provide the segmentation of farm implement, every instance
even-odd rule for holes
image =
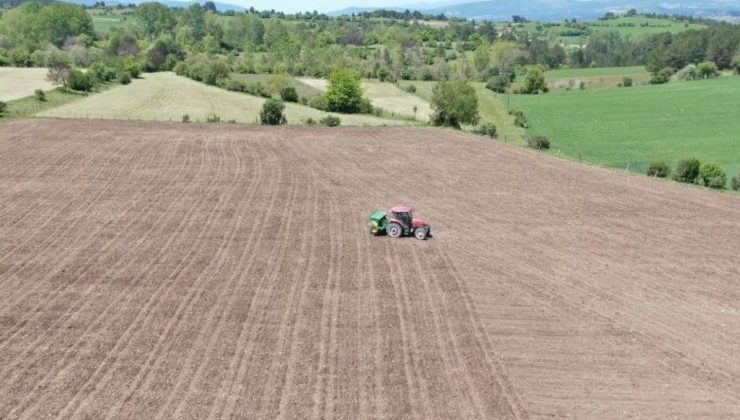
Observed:
[[[389,212],[381,211],[377,211],[370,216],[370,221],[368,225],[370,235],[379,235],[386,234],[391,237],[398,238],[404,236],[413,236],[420,240],[424,240],[431,235],[431,226],[423,220],[414,218],[412,208],[403,206],[397,206],[392,208]]]

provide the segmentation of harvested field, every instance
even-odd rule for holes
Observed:
[[[129,85],[115,87],[82,100],[38,113],[42,117],[119,119],[128,120],[172,121],[181,121],[183,115],[187,114],[192,122],[204,122],[214,113],[224,122],[232,120],[241,123],[254,123],[259,121],[259,114],[265,98],[229,91],[185,78],[170,72],[144,74],[142,79],[135,80]],[[313,108],[292,103],[286,103],[284,112],[290,125],[302,125],[309,117],[316,121],[330,114]],[[334,114],[340,117],[343,125],[369,126],[388,125],[410,125],[409,121],[386,119],[368,115],[354,115]]]
[[[51,82],[45,80],[49,69],[43,68],[24,68],[0,67],[0,101],[9,101],[33,95],[36,89],[48,90],[54,87]]]
[[[456,132],[417,128],[272,128],[76,120],[24,120],[0,126],[0,403],[0,418],[72,417],[77,418],[383,418],[512,418],[737,417],[740,413],[740,295],[737,250],[740,246],[740,200],[735,196],[578,164]],[[433,240],[368,238],[364,225],[371,210],[408,202],[433,225]]]

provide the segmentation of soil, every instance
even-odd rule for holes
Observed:
[[[737,196],[574,163],[476,136],[425,128],[272,128],[78,120],[24,120],[0,128],[0,418],[511,418],[740,417],[740,260],[740,200]],[[371,237],[366,233],[367,216],[397,204],[407,204],[432,225],[432,239]]]

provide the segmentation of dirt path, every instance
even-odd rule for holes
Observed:
[[[251,128],[102,121],[28,120],[0,126],[0,396],[0,418],[62,417],[67,418],[351,418],[722,417],[740,416],[740,303],[738,248],[740,244],[740,201],[737,197],[580,165],[459,133],[420,129]],[[409,203],[433,224],[433,240],[369,238],[363,229],[370,211],[398,203]]]

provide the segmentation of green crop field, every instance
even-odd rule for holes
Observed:
[[[644,66],[634,66],[632,67],[612,67],[590,68],[562,69],[552,70],[545,72],[546,79],[550,80],[570,78],[588,78],[612,76],[630,76],[648,75],[648,73]]]
[[[115,28],[126,28],[127,26],[136,24],[136,20],[131,9],[118,10],[96,9],[88,9],[87,12],[91,16],[95,32],[106,34]]]
[[[666,160],[673,166],[681,158],[696,157],[702,160],[719,162],[726,168],[730,177],[740,172],[740,109],[737,102],[740,97],[740,77],[728,76],[713,80],[686,82],[674,82],[664,85],[565,91],[533,96],[512,94],[512,106],[523,111],[529,119],[531,132],[550,136],[552,143],[551,153],[563,155],[601,165],[644,173],[650,161],[658,159]]]
[[[218,115],[223,122],[232,120],[242,123],[257,123],[260,110],[265,99],[245,94],[227,91],[213,86],[209,86],[168,72],[144,74],[144,78],[135,80],[129,85],[119,86],[66,105],[39,113],[38,116],[69,118],[91,118],[168,121],[181,121],[183,115],[187,114],[192,122],[204,122],[212,114]],[[316,121],[330,114],[308,107],[295,104],[286,104],[285,113],[289,124],[301,124],[310,117]],[[339,115],[343,125],[367,126],[411,124],[411,121],[386,119],[365,115]]]

